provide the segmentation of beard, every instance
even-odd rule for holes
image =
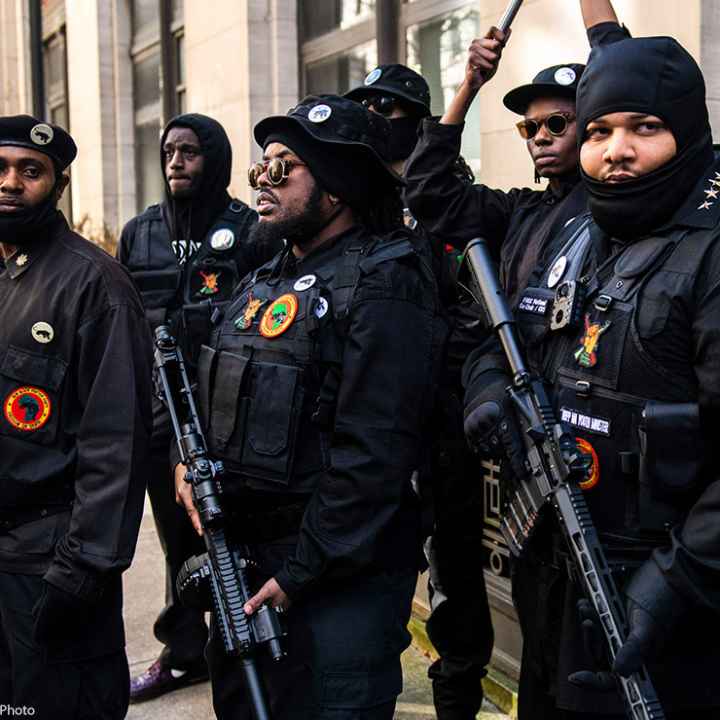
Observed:
[[[307,200],[299,211],[282,210],[276,219],[263,220],[255,224],[250,234],[250,241],[255,242],[263,246],[271,246],[284,239],[288,245],[294,245],[301,248],[310,243],[327,224],[327,219],[322,211],[321,205],[323,192],[317,183],[315,183]]]

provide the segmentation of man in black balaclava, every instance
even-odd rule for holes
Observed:
[[[551,384],[557,412],[578,437],[579,447],[592,458],[592,467],[582,487],[629,617],[628,633],[610,668],[596,614],[568,578],[563,543],[557,523],[548,517],[514,567],[513,590],[524,636],[519,705],[520,719],[586,718],[616,720],[626,717],[613,673],[627,677],[646,667],[669,719],[720,716],[720,691],[715,674],[720,661],[720,476],[711,453],[720,407],[720,163],[714,158],[702,73],[693,59],[672,37],[632,38],[618,25],[610,4],[586,0],[582,4],[593,50],[578,90],[578,131],[583,182],[587,185],[591,215],[578,219],[565,230],[543,270],[535,275],[529,294],[553,298],[553,288],[574,281],[586,289],[575,322],[550,325],[549,317],[519,308],[517,314],[531,369]]]
[[[104,251],[71,231],[56,205],[68,181],[65,171],[77,154],[73,138],[62,128],[25,115],[0,119],[0,404],[0,714],[71,720],[83,717],[101,720],[123,720],[128,706],[128,671],[122,613],[122,572],[129,566],[134,552],[144,503],[144,474],[151,428],[152,348],[140,298],[123,268]]]
[[[225,305],[238,281],[273,255],[278,247],[249,242],[248,235],[257,217],[243,202],[231,198],[227,190],[231,178],[232,150],[224,129],[215,119],[197,114],[184,114],[170,121],[161,136],[160,159],[165,181],[165,202],[148,208],[124,227],[118,247],[118,259],[129,269],[141,293],[151,328],[168,322],[181,345],[191,370],[195,365],[199,348],[208,333],[213,309]],[[144,701],[207,676],[203,652],[208,633],[202,611],[181,606],[174,583],[182,563],[201,548],[183,512],[176,506],[169,479],[168,454],[172,439],[168,414],[161,403],[155,400],[152,453],[148,490],[158,533],[166,559],[166,605],[154,624],[155,637],[165,646],[158,660],[131,682],[131,702]]]
[[[432,613],[426,624],[427,633],[440,657],[429,668],[438,720],[474,720],[483,702],[482,681],[492,653],[493,633],[483,573],[478,571],[476,562],[469,563],[468,558],[482,556],[482,528],[476,519],[483,516],[483,485],[474,480],[480,473],[479,461],[468,448],[463,431],[462,389],[460,371],[466,355],[478,342],[478,309],[469,303],[460,301],[456,279],[459,252],[440,237],[432,237],[405,209],[405,224],[413,230],[419,245],[432,262],[450,334],[436,397],[432,423],[434,430],[428,468],[428,480],[421,483],[429,536],[425,545],[430,570],[428,588]],[[429,86],[422,76],[404,65],[380,65],[368,74],[363,85],[353,89],[345,96],[388,118],[391,126],[390,151],[395,171],[403,175],[406,162],[417,144],[419,123],[431,114]],[[454,172],[468,186],[475,179],[462,157],[458,156]]]

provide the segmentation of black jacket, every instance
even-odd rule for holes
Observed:
[[[586,206],[585,193],[578,179],[566,182],[558,194],[551,190],[512,189],[508,192],[491,189],[484,185],[469,185],[456,176],[455,164],[460,152],[461,137],[464,125],[444,125],[427,118],[422,122],[420,139],[406,166],[406,201],[413,214],[431,236],[462,250],[471,239],[482,236],[488,241],[500,265],[501,280],[511,298],[523,287],[528,276],[542,256],[547,242],[569,220],[584,211]]]
[[[47,236],[19,249],[0,273],[0,304],[4,310],[0,328],[0,391],[4,412],[0,413],[0,515],[10,522],[27,521],[6,533],[0,528],[0,571],[44,574],[46,580],[79,597],[96,598],[106,577],[128,568],[133,554],[143,507],[145,485],[142,471],[151,425],[151,342],[140,299],[126,271],[103,251],[71,231],[61,214]]]
[[[297,262],[291,254],[283,253],[242,285],[214,336],[212,346],[202,349],[199,366],[199,399],[206,421],[209,446],[226,464],[226,497],[243,497],[240,507],[266,507],[270,492],[272,508],[301,499],[306,506],[297,527],[297,546],[276,578],[285,591],[293,597],[328,577],[419,566],[421,550],[418,504],[410,480],[422,462],[426,425],[439,353],[435,332],[438,308],[437,293],[430,268],[421,262],[404,232],[378,241],[356,226]],[[264,337],[259,328],[264,319],[281,323],[297,302],[294,320],[277,337]]]

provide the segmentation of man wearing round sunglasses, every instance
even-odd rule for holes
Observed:
[[[714,154],[702,72],[690,54],[671,37],[630,38],[620,26],[609,2],[582,0],[581,5],[593,49],[578,94],[577,112],[582,182],[587,186],[589,214],[572,222],[560,236],[527,290],[528,297],[562,297],[561,287],[581,289],[575,319],[562,323],[551,310],[545,317],[521,305],[516,312],[532,372],[549,384],[557,411],[592,459],[592,469],[581,486],[628,616],[625,639],[610,660],[597,613],[581,594],[569,571],[561,528],[548,516],[514,566],[513,589],[524,637],[518,713],[520,720],[621,720],[628,716],[617,690],[618,676],[629,677],[647,670],[668,720],[720,716],[720,690],[715,673],[720,661],[720,572],[720,477],[714,451],[720,410],[720,163]]]
[[[524,117],[517,127],[533,162],[536,183],[543,177],[549,181],[546,190],[513,189],[508,192],[492,189],[482,184],[469,186],[456,178],[453,169],[459,153],[466,115],[479,90],[496,72],[506,38],[499,30],[493,30],[488,37],[474,40],[469,51],[465,77],[447,110],[440,120],[425,119],[421,125],[420,139],[406,166],[407,200],[410,210],[426,230],[461,250],[469,240],[481,236],[489,241],[500,263],[501,281],[512,300],[523,287],[529,275],[541,257],[549,239],[570,219],[581,213],[586,207],[585,192],[579,181],[575,125],[575,94],[583,69],[582,65],[571,63],[549,67],[537,74],[531,83],[518,87],[506,94],[503,102],[507,108]]]
[[[407,625],[421,557],[420,510],[412,480],[422,459],[432,389],[442,341],[434,279],[403,225],[398,187],[403,183],[386,162],[390,124],[349,99],[325,95],[307,97],[286,116],[267,117],[254,128],[255,138],[263,150],[263,160],[250,168],[248,179],[257,194],[258,221],[252,238],[268,242],[285,239],[286,248],[241,283],[201,353],[198,391],[211,453],[225,464],[223,490],[229,510],[238,512],[237,530],[252,547],[258,566],[246,612],[254,613],[264,604],[287,609],[287,658],[277,664],[258,654],[275,720],[314,718],[332,720],[391,720],[402,683],[400,656],[410,641]],[[227,656],[215,627],[208,648],[215,712],[221,720],[248,719],[247,694],[236,658]],[[197,517],[182,466],[176,468],[176,489],[197,528]]]
[[[151,206],[127,223],[120,237],[117,257],[129,270],[141,294],[151,328],[167,322],[182,345],[188,366],[195,367],[200,343],[209,332],[211,312],[228,301],[232,291],[242,277],[271,257],[278,249],[247,242],[257,215],[245,204],[227,194],[232,164],[231,145],[223,127],[214,119],[200,114],[183,114],[168,122],[160,142],[160,160],[165,182],[165,201]],[[154,635],[164,645],[161,655],[148,669],[131,680],[131,703],[143,702],[208,676],[203,654],[208,632],[202,611],[181,605],[174,581],[184,561],[202,549],[182,512],[177,506],[168,479],[168,447],[173,441],[169,418],[162,403],[154,401],[154,428],[148,490],[158,535],[166,560],[166,603],[154,625]]]

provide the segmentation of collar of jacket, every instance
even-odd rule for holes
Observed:
[[[47,235],[32,240],[19,247],[13,256],[4,262],[8,277],[13,280],[17,279],[29,269],[47,250],[51,244],[59,235],[68,230],[68,225],[66,220],[63,215],[59,213],[57,219],[49,229]]]

